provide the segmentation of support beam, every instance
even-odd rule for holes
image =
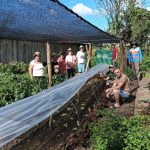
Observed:
[[[124,40],[121,40],[120,43],[120,68],[122,72],[124,72],[125,66],[125,53]]]
[[[50,45],[51,47],[50,43],[47,42],[46,44],[47,56],[47,60],[48,74],[48,82],[49,80],[48,84],[49,82],[48,87],[52,86],[51,85],[52,75],[52,70],[51,57],[51,49]]]
[[[87,46],[87,44],[85,45],[87,54],[87,59],[86,70],[85,68],[86,72],[89,68],[90,61],[91,57],[91,45],[90,42]]]

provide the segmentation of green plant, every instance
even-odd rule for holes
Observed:
[[[116,113],[107,109],[102,110],[104,111],[100,111],[99,110],[98,115],[100,118],[98,122],[91,125],[91,136],[90,141],[95,144],[93,144],[93,150],[144,150],[149,150],[150,148],[150,142],[149,144],[150,136],[150,120],[149,116],[141,116],[143,115],[134,116],[128,119],[122,116],[117,115]]]
[[[129,66],[127,66],[124,71],[124,73],[128,76],[130,80],[133,79],[134,75],[132,68]]]
[[[141,65],[140,64],[140,69],[142,72],[149,71],[150,69],[150,55],[146,56],[144,54],[143,58],[143,61]]]
[[[0,64],[0,72],[2,73],[6,73],[13,74],[11,73],[18,74],[22,74],[28,71],[28,64],[26,64],[23,62],[10,62],[12,63],[4,64]]]
[[[58,73],[56,74],[54,74],[52,78],[51,85],[53,86],[59,84],[61,81],[62,83],[62,78],[60,74]]]

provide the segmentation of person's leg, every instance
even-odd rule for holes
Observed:
[[[132,63],[132,69],[134,74],[136,78],[137,79],[135,66],[135,63]]]
[[[115,60],[112,60],[112,65],[115,66]]]
[[[83,62],[81,69],[82,74],[85,70],[85,64]]]
[[[113,91],[114,97],[116,102],[114,106],[116,107],[120,107],[120,103],[119,98],[120,98],[119,91],[117,89],[113,89]]]
[[[69,79],[71,76],[71,69],[67,69],[67,74]]]
[[[71,71],[71,76],[74,77],[75,75],[75,69],[70,69]]]
[[[139,68],[139,62],[135,62],[134,65],[135,63],[135,72],[138,82],[140,81],[140,77]]]
[[[79,63],[78,66],[78,73],[81,73],[82,71],[82,64]]]

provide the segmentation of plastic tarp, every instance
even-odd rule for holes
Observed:
[[[46,42],[48,41],[62,43],[99,43],[119,42],[119,39],[101,30],[85,20],[57,0],[0,0],[0,38],[3,39],[17,39],[24,40],[39,41]]]
[[[64,106],[83,86],[86,82],[96,74],[98,73],[105,74],[108,70],[108,65],[104,64],[100,64],[85,72],[78,76],[76,76],[59,84],[33,96],[26,98],[6,106],[0,108],[0,147],[1,147],[27,131],[52,115],[60,108]]]

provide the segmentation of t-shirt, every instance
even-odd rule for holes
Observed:
[[[44,67],[42,63],[40,62],[36,63],[35,60],[32,60],[30,63],[31,66],[32,64],[33,68],[33,76],[35,76],[39,77],[44,76]]]
[[[65,59],[66,63],[66,67],[67,69],[71,69],[75,68],[76,64],[76,59],[75,55],[67,55]]]
[[[83,63],[85,63],[85,53],[81,51],[78,51],[76,55],[78,64]]]
[[[115,80],[115,74],[113,72],[109,71],[108,71],[106,75],[108,78],[109,76],[109,80]]]
[[[57,61],[58,63],[60,72],[62,75],[66,74],[66,63],[64,59],[60,57],[59,57]]]
[[[131,48],[128,53],[128,61],[132,63],[139,62],[142,60],[142,55],[140,47],[135,47],[137,48]]]
[[[129,88],[130,84],[129,79],[125,74],[122,74],[120,77],[115,79],[115,82],[118,83],[123,83],[123,87],[122,85],[121,90],[123,90],[127,92],[131,91],[130,90],[130,86]]]
[[[113,48],[112,51],[112,60],[115,60],[117,56],[118,50],[117,48]]]

